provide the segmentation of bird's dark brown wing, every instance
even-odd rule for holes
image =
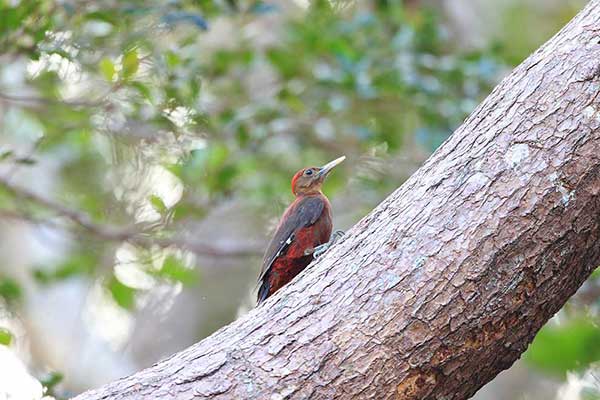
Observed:
[[[267,275],[275,259],[285,253],[286,248],[291,244],[294,239],[294,232],[300,228],[309,226],[315,223],[322,214],[325,204],[325,200],[319,196],[308,196],[296,199],[288,208],[284,214],[274,235],[268,246],[263,259],[263,263],[258,281],[263,281]]]

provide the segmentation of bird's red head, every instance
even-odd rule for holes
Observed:
[[[342,156],[321,167],[310,167],[299,170],[292,179],[291,185],[293,194],[297,196],[318,193],[321,191],[322,184],[331,170],[345,159],[345,156]]]

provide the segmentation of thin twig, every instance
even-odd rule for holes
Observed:
[[[15,103],[20,103],[51,104],[61,104],[69,106],[80,107],[97,107],[105,105],[107,101],[104,97],[100,100],[95,101],[73,100],[64,100],[48,98],[37,97],[29,96],[19,96],[11,95],[0,92],[0,99],[10,102]]]

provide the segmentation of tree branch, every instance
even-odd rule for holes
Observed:
[[[125,241],[146,248],[157,246],[161,248],[169,248],[174,247],[186,249],[198,255],[205,255],[216,257],[245,257],[262,255],[257,249],[249,248],[242,248],[234,250],[228,249],[222,249],[214,246],[188,240],[180,237],[170,238],[159,238],[143,232],[137,226],[119,227],[94,222],[89,215],[81,211],[70,208],[58,202],[53,201],[25,188],[15,185],[7,178],[0,176],[0,186],[13,195],[21,199],[35,203],[54,212],[58,215],[69,220],[89,233],[105,240],[118,242]],[[37,224],[42,224],[54,227],[60,227],[51,220],[43,219],[12,210],[0,209],[0,216],[13,219],[19,219]]]
[[[600,80],[594,73],[600,63],[600,0],[594,0],[564,29],[508,76],[467,120],[410,179],[346,234],[345,238],[286,287],[250,313],[197,344],[134,375],[78,396],[78,400],[107,399],[452,399],[466,399],[520,356],[541,326],[566,302],[600,262]]]

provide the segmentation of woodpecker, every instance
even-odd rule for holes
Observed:
[[[292,178],[291,186],[295,199],[284,212],[264,255],[262,267],[258,280],[260,285],[257,298],[258,305],[289,282],[304,269],[308,266],[313,258],[325,251],[341,234],[341,230],[331,237],[332,229],[332,214],[330,202],[321,190],[322,185],[328,175],[334,167],[343,162],[346,156],[342,156],[321,167],[310,167],[299,170]]]

